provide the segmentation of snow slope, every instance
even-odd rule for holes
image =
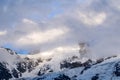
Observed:
[[[0,48],[0,80],[4,79],[7,80],[22,80],[20,79],[27,80],[120,80],[120,56],[112,56],[104,58],[96,59],[91,59],[86,56],[81,57],[82,55],[78,52],[79,48],[75,46],[71,46],[73,47],[62,47],[56,48],[53,50],[52,50],[45,52],[32,55],[18,55],[15,51],[5,48]],[[85,53],[88,54],[89,52]],[[5,75],[6,74],[8,75]]]
[[[65,69],[58,72],[49,73],[39,77],[29,78],[31,77],[25,79],[28,80],[120,80],[120,56],[116,57],[114,56],[110,58],[106,58],[101,62],[93,62],[93,64],[85,66],[80,66],[75,68],[69,69]],[[63,77],[59,77],[62,75],[66,75]],[[67,76],[69,78],[64,77]]]

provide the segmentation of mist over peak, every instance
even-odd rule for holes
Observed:
[[[14,80],[18,79],[23,80],[21,79],[30,80],[39,80],[37,79],[44,80],[120,80],[120,67],[119,63],[120,53],[120,36],[119,38],[120,30],[120,0],[62,0],[21,0],[17,1],[13,0],[0,0],[0,46],[3,48],[0,48],[0,80],[10,80],[8,79]]]

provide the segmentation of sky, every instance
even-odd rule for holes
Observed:
[[[27,53],[36,50],[44,51],[48,50],[53,49],[60,46],[69,46],[78,45],[79,42],[86,42],[90,44],[90,46],[92,53],[97,53],[98,56],[105,54],[105,55],[112,54],[119,54],[120,52],[120,35],[119,37],[120,31],[120,5],[120,0],[0,0],[0,46],[3,47],[8,47],[15,50],[20,53]]]

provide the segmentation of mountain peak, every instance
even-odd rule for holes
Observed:
[[[107,79],[110,80],[108,75],[111,75],[112,77],[112,73],[117,76],[112,78],[117,78],[119,75],[119,65],[120,57],[118,56],[112,56],[104,58],[93,60],[86,57],[80,58],[80,54],[77,48],[75,46],[74,48],[68,47],[58,47],[60,48],[55,48],[54,50],[42,53],[30,55],[24,55],[24,57],[20,55],[18,55],[13,51],[11,49],[5,48],[0,48],[0,66],[1,64],[0,70],[3,73],[7,74],[10,76],[8,77],[5,75],[3,75],[7,77],[7,79],[17,79],[18,77],[18,80],[20,79],[31,80],[36,80],[40,79],[45,80],[50,80],[54,79],[57,80],[61,79],[72,80],[76,79],[77,80],[93,80],[99,78],[103,80],[103,78],[99,76],[103,76],[102,75]],[[50,53],[49,56],[45,56],[45,54],[47,54]],[[5,77],[1,77],[0,79],[6,79]],[[105,73],[106,74],[101,73],[101,71]],[[89,74],[89,72],[91,73],[93,74]],[[0,75],[2,75],[1,72]],[[102,68],[103,70],[100,69]],[[109,71],[110,68],[110,73]],[[85,77],[86,76],[88,77]]]

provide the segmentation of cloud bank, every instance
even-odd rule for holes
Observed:
[[[10,44],[18,49],[33,50],[39,49],[44,50],[42,51],[47,50],[55,48],[61,46],[67,46],[78,45],[78,42],[83,41],[87,42],[90,44],[91,52],[96,55],[93,56],[104,56],[110,54],[119,54],[120,52],[120,48],[119,50],[120,44],[119,38],[120,30],[120,25],[119,20],[120,22],[120,15],[119,17],[120,11],[120,1],[118,0],[66,0],[59,0],[61,1],[55,0],[21,0],[17,1],[11,0],[5,0],[0,2],[0,41],[1,39],[0,44],[2,46],[9,44]]]

